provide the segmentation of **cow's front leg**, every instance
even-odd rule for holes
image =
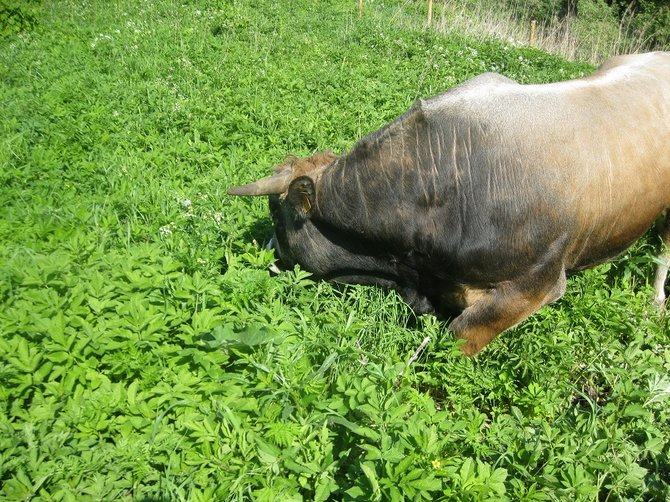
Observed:
[[[532,280],[526,280],[522,282],[506,282],[498,285],[494,288],[480,292],[476,297],[449,326],[457,336],[465,340],[462,350],[466,355],[471,356],[477,353],[500,333],[524,320],[543,306],[559,298],[565,291],[566,281],[565,274],[562,270],[557,280],[542,280],[536,277]]]

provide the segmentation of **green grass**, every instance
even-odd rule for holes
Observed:
[[[501,337],[475,359],[462,359],[447,329],[430,316],[416,319],[396,295],[362,287],[339,289],[312,281],[299,270],[271,277],[266,268],[273,257],[263,248],[272,231],[266,201],[226,197],[226,188],[261,176],[288,154],[304,155],[326,147],[340,152],[407,109],[416,98],[430,96],[479,73],[494,70],[526,83],[577,77],[592,70],[537,51],[399,27],[392,22],[396,5],[365,2],[375,12],[358,21],[353,1],[318,2],[204,2],[68,0],[19,3],[0,39],[0,456],[0,498],[4,500],[422,500],[663,500],[670,497],[670,356],[667,321],[646,300],[653,266],[649,244],[641,243],[622,260],[570,278],[567,296]],[[407,360],[426,334],[433,340],[419,360],[395,383]]]

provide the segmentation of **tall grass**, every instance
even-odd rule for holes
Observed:
[[[547,52],[572,60],[576,60],[598,65],[611,56],[665,48],[653,44],[642,29],[633,29],[633,11],[628,9],[620,21],[610,11],[603,9],[590,11],[586,10],[578,17],[573,15],[561,16],[555,14],[546,21],[537,23],[537,30],[532,45]],[[462,35],[481,41],[493,39],[502,40],[517,46],[531,45],[531,20],[533,16],[526,2],[517,1],[510,5],[501,2],[446,0],[435,4],[433,29],[447,36]],[[394,18],[403,25],[418,25],[425,22],[424,17],[408,12],[409,2],[402,2],[397,8]]]

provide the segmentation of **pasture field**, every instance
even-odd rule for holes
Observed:
[[[648,303],[654,237],[648,237],[620,260],[570,278],[566,296],[497,339],[475,359],[461,357],[447,328],[429,316],[416,318],[396,295],[365,287],[334,288],[297,269],[272,278],[266,269],[273,256],[263,249],[272,232],[266,200],[226,197],[226,188],[264,175],[288,154],[305,155],[324,148],[340,152],[406,110],[416,98],[430,96],[485,71],[498,71],[522,82],[544,82],[581,76],[593,68],[523,48],[398,26],[399,4],[409,16],[424,3],[366,1],[365,17],[359,20],[353,0],[307,1],[101,0],[11,1],[0,12],[0,452],[0,500],[274,501],[377,500],[670,500],[670,341],[668,321]],[[427,334],[432,341],[411,368],[405,362]]]

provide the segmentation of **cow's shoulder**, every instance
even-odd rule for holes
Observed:
[[[498,73],[488,72],[469,79],[437,96],[435,98],[446,97],[456,98],[463,95],[483,93],[489,92],[491,89],[500,88],[505,88],[509,86],[516,86],[520,85],[516,81]]]
[[[493,72],[488,72],[479,75],[468,80],[462,83],[459,87],[465,89],[473,87],[493,85],[500,84],[517,84],[516,81],[501,74]]]
[[[497,73],[489,72],[472,78],[432,98],[420,101],[417,105],[427,117],[436,116],[441,117],[446,110],[455,113],[461,112],[470,113],[473,106],[478,108],[480,103],[489,101],[494,96],[520,86],[516,81]]]

